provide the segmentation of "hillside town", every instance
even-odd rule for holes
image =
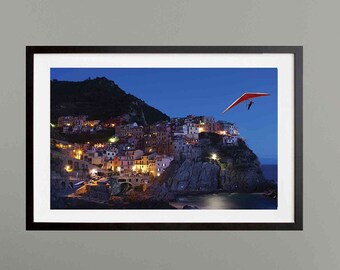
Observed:
[[[201,156],[204,139],[200,139],[200,133],[213,133],[221,135],[223,145],[228,146],[236,145],[241,136],[235,124],[224,121],[215,121],[214,117],[189,115],[182,118],[173,118],[168,121],[162,121],[149,125],[139,125],[135,122],[130,122],[128,114],[120,117],[115,117],[105,121],[95,120],[89,120],[86,115],[59,117],[56,124],[51,124],[51,129],[56,131],[60,134],[69,134],[82,135],[90,133],[95,134],[104,130],[112,132],[112,136],[104,142],[72,143],[51,137],[51,187],[59,191],[69,188],[75,189],[81,187],[88,190],[99,185],[110,185],[108,179],[113,176],[121,183],[125,183],[132,188],[140,187],[145,191],[150,183],[163,174],[173,160],[195,160]]]

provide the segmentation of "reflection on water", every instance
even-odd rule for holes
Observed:
[[[182,209],[184,205],[196,206],[200,209],[277,209],[277,201],[273,199],[264,196],[264,195],[256,193],[252,193],[248,194],[244,193],[219,193],[215,194],[190,195],[182,196],[178,196],[175,201],[170,204],[177,208]]]

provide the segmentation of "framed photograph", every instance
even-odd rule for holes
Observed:
[[[26,230],[303,230],[302,199],[302,48],[298,46],[207,46],[135,46],[112,47],[108,46],[27,46],[26,51],[26,78],[27,82],[26,119],[27,130],[26,153]]]

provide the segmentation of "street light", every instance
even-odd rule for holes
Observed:
[[[216,160],[217,160],[218,156],[217,158],[217,154],[213,153],[211,156],[211,159]]]
[[[73,169],[70,165],[66,165],[68,166],[65,166],[65,171],[69,173],[73,171]]]

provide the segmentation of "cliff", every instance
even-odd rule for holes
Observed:
[[[192,160],[188,159],[180,161],[173,161],[161,178],[161,182],[165,183],[170,191],[184,193],[225,191],[228,192],[261,192],[273,187],[265,179],[257,157],[247,145],[240,139],[238,145],[230,146],[222,146],[217,134],[206,134],[204,139],[208,139],[202,145],[202,156],[198,159]],[[216,153],[217,159],[215,160],[211,158],[212,153]]]
[[[217,190],[219,185],[219,173],[220,169],[217,165],[212,163],[199,161],[195,161],[187,159],[182,164],[178,161],[174,161],[167,170],[163,178],[167,183],[170,191],[185,192],[199,191],[206,192],[211,192]]]

